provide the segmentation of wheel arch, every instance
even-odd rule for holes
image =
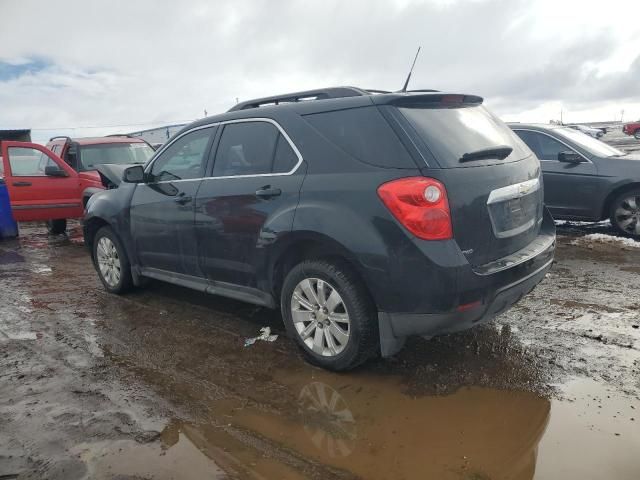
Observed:
[[[617,187],[612,190],[607,196],[603,205],[603,208],[600,216],[600,220],[604,220],[609,218],[612,205],[615,198],[624,193],[631,190],[640,189],[640,182],[631,182]]]
[[[109,222],[101,217],[95,216],[84,220],[83,225],[83,230],[85,247],[89,250],[93,260],[93,244],[95,237],[97,233],[102,227],[107,226],[111,226]]]
[[[361,282],[373,303],[377,307],[374,297],[363,273],[363,267],[354,254],[339,242],[325,235],[315,232],[298,232],[289,235],[277,244],[268,266],[268,276],[270,290],[278,302],[285,277],[291,269],[304,260],[313,259],[335,260],[348,265]]]

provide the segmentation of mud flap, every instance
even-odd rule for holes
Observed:
[[[388,314],[384,312],[379,312],[378,315],[379,332],[381,353],[382,357],[390,357],[398,353],[404,346],[407,337],[396,337],[393,332],[390,319]]]

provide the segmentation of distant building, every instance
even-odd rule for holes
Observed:
[[[13,129],[11,130],[0,130],[0,141],[5,140],[31,142],[31,129]]]
[[[183,128],[187,124],[177,124],[160,127],[128,133],[129,136],[142,138],[150,144],[155,146],[163,144],[176,133]]]

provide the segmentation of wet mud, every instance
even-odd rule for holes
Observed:
[[[396,358],[368,363],[355,371],[337,375],[307,365],[286,337],[279,313],[158,283],[120,298],[106,293],[98,282],[76,224],[68,236],[48,237],[42,225],[23,225],[20,240],[0,243],[0,477],[4,479],[236,479],[570,479],[640,479],[640,277],[640,250],[607,243],[574,242],[597,228],[610,235],[607,226],[562,225],[559,229],[557,260],[550,274],[527,298],[487,326],[430,340],[413,338]],[[265,325],[281,336],[274,343],[260,342],[245,348],[244,341]]]

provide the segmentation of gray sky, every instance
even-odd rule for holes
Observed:
[[[129,131],[202,117],[204,108],[211,114],[227,110],[236,100],[326,86],[347,85],[384,89],[400,89],[418,44],[423,47],[410,86],[477,94],[505,120],[545,121],[558,118],[561,107],[567,122],[619,119],[622,108],[626,119],[640,119],[640,24],[634,2],[613,0],[440,0],[334,1],[254,0],[180,1],[60,0],[56,1],[0,0],[0,128],[32,127],[35,141],[43,141],[52,134],[95,135]],[[65,127],[101,126],[97,128],[65,129]]]

